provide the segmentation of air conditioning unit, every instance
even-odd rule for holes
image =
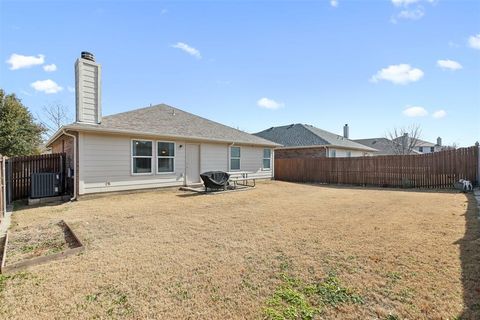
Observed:
[[[61,178],[60,180],[61,174],[59,173],[32,173],[31,178],[31,198],[41,198],[46,197],[57,196],[61,194]]]

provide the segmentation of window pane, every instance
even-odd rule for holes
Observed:
[[[264,149],[263,152],[263,158],[271,158],[271,149]]]
[[[174,143],[162,142],[158,142],[158,156],[175,156],[174,151],[175,153]]]
[[[151,173],[151,158],[133,158],[133,173]]]
[[[231,147],[231,158],[239,158],[240,156],[240,147]]]
[[[152,142],[150,141],[145,141],[135,140],[133,141],[132,142],[133,156],[152,156]]]
[[[263,162],[263,168],[266,169],[270,169],[270,159],[264,159]]]
[[[230,169],[233,170],[239,170],[240,168],[240,159],[231,159],[231,165]]]
[[[172,158],[158,158],[158,172],[173,172],[174,170],[174,159]]]

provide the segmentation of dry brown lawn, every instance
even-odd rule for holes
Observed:
[[[88,319],[92,318],[171,319],[258,319],[274,317],[276,310],[285,311],[288,306],[313,307],[314,318],[328,319],[480,319],[480,231],[474,199],[458,193],[405,191],[304,185],[272,181],[258,184],[255,190],[214,195],[193,195],[172,189],[84,198],[77,202],[33,208],[23,207],[13,214],[12,234],[21,228],[65,219],[85,244],[85,253],[59,261],[51,262],[8,277],[0,276],[0,319]]]

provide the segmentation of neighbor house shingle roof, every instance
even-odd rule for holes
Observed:
[[[393,155],[397,154],[395,151],[395,142],[392,141],[386,138],[371,138],[369,139],[355,139],[354,141],[363,145],[374,148],[378,150],[379,151],[374,153],[377,155]],[[420,153],[412,149],[411,154],[418,154]]]
[[[281,144],[285,147],[297,147],[320,146],[334,146],[347,149],[353,149],[369,151],[376,151],[376,149],[360,144],[336,134],[320,129],[310,125],[300,124],[285,125],[287,126],[272,127],[260,132],[254,134],[257,136]]]
[[[195,115],[170,106],[165,104],[161,104],[153,106],[103,117],[101,123],[97,125],[75,123],[65,126],[64,129],[73,130],[97,131],[121,133],[139,134],[168,137],[176,138],[202,140],[211,140],[221,142],[270,146],[277,146],[277,144],[253,135],[227,126]],[[57,137],[53,136],[50,140],[50,143]]]
[[[434,143],[430,142],[419,139],[416,139],[417,141],[415,145],[415,147],[431,147],[438,146]],[[402,138],[403,140],[403,137],[398,137],[393,140],[395,141],[401,141]],[[409,139],[411,139],[410,137]]]

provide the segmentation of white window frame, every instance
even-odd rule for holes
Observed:
[[[170,174],[175,173],[176,165],[176,153],[177,155],[176,147],[176,143],[173,141],[157,140],[156,143],[156,174],[160,175],[165,174]],[[158,165],[159,161],[157,160],[160,158],[173,158],[173,171],[167,172],[159,172],[158,169]],[[173,143],[174,149],[174,156],[161,156],[159,155],[158,144],[159,142],[166,143]]]
[[[336,158],[336,149],[329,149],[329,157],[332,158]]]
[[[346,151],[346,155],[348,158],[352,157],[352,152],[350,151]]]
[[[272,156],[273,152],[271,148],[263,148],[262,153],[262,170],[265,171],[271,171],[272,169]],[[266,150],[270,150],[270,158],[265,158],[264,155],[264,151]],[[265,168],[264,165],[264,160],[268,160],[267,159],[269,160],[269,168]]]
[[[137,176],[138,175],[153,175],[154,172],[153,168],[153,164],[154,150],[153,145],[154,141],[153,140],[143,139],[131,139],[130,149],[131,153],[131,175]],[[133,143],[134,141],[151,142],[152,144],[152,155],[150,156],[134,156],[133,153]],[[150,158],[151,162],[151,172],[147,173],[134,173],[134,167],[133,169],[134,163],[134,158]]]
[[[229,149],[229,171],[241,171],[241,156],[242,152],[241,151],[241,147],[239,146],[230,146]],[[239,161],[239,168],[237,169],[232,169],[231,166],[231,160],[233,159],[238,159]],[[239,148],[240,154],[240,156],[238,157],[233,157],[232,159],[232,154],[231,149],[234,148]]]

